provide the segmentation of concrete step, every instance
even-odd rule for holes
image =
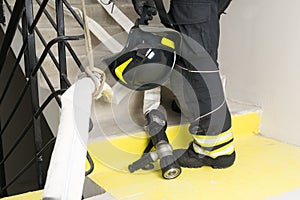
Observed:
[[[87,16],[91,17],[93,19],[102,26],[111,34],[115,34],[121,31],[122,31],[122,29],[106,12],[100,4],[96,2],[97,3],[93,4],[86,5]],[[80,28],[79,24],[78,23],[69,12],[65,12],[65,30],[76,28]],[[45,15],[43,15],[38,23],[38,27],[41,28],[52,28],[52,26],[49,22]],[[53,19],[56,20],[56,16],[55,11],[53,6],[47,6],[47,10]],[[77,4],[79,5],[71,5],[82,10],[81,4]],[[36,3],[33,9],[37,10],[39,7]]]
[[[66,26],[70,28],[70,27],[75,26],[75,27],[79,26],[77,22],[72,15],[68,12],[66,12],[64,16],[65,24]],[[42,15],[38,23],[38,27],[48,27],[46,28],[52,27],[52,26],[47,18],[45,14],[42,14]],[[56,14],[55,7],[56,6],[52,5],[54,3],[49,3],[46,8],[46,9],[48,13],[54,21],[55,23],[56,21]],[[35,16],[40,6],[36,3],[35,2],[33,7],[34,13]]]

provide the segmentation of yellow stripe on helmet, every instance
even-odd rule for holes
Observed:
[[[123,77],[123,73],[127,66],[132,62],[133,58],[131,58],[129,59],[120,65],[116,68],[115,69],[115,73],[118,78],[123,82],[126,84],[127,84],[127,83]]]
[[[173,49],[175,49],[175,43],[171,40],[165,37],[163,37],[161,41],[161,45],[162,44],[169,47]]]

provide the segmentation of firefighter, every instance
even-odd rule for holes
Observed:
[[[222,86],[212,87],[210,85],[222,85],[219,74],[207,76],[202,73],[203,69],[199,66],[191,67],[186,62],[178,60],[177,65],[178,71],[184,77],[184,81],[179,84],[178,77],[171,80],[172,91],[178,99],[180,110],[190,120],[189,132],[193,135],[193,140],[187,149],[177,149],[174,153],[180,166],[191,168],[196,168],[204,166],[210,166],[214,168],[226,168],[232,165],[235,160],[235,151],[233,141],[233,136],[231,130],[231,117],[223,92]],[[219,31],[219,20],[222,14],[229,5],[231,0],[171,0],[170,9],[166,19],[161,19],[164,24],[190,37],[202,46],[207,51],[215,65],[212,70],[218,70],[218,65],[217,61],[220,29]],[[157,6],[160,0],[132,0],[133,5],[137,14],[141,15],[145,7],[149,8],[146,17],[150,21],[156,13],[165,12],[162,8]]]

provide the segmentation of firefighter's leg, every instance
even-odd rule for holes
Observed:
[[[231,116],[227,106],[220,78],[219,73],[208,73],[190,72],[183,70],[178,72],[178,77],[173,76],[172,84],[175,88],[173,90],[181,104],[180,105],[183,114],[188,117],[191,123],[189,130],[193,137],[191,144],[187,150],[176,150],[175,155],[178,159],[178,163],[183,167],[192,167],[211,166],[215,168],[223,168],[231,166],[235,159],[235,154],[233,142],[233,136],[231,132]]]
[[[180,150],[175,153],[178,158],[178,163],[183,167],[195,168],[205,166],[210,166],[214,168],[226,168],[230,166],[234,163],[235,159],[235,151],[233,141],[233,136],[231,130],[231,119],[230,114],[225,103],[220,109],[210,116],[208,116],[195,122],[190,125],[189,130],[192,135],[194,139],[187,150]]]
[[[218,55],[219,37],[220,33],[219,29],[219,25],[218,8],[219,0],[209,0],[211,1],[203,0],[171,0],[171,2],[169,14],[172,21],[176,30],[191,38],[205,49],[213,61],[218,65],[217,60]],[[180,102],[173,101],[171,106],[173,111],[177,112],[181,112]],[[182,54],[189,54],[189,50],[185,50],[188,52]],[[183,49],[185,49],[184,44],[183,45]]]
[[[174,75],[173,81],[174,91],[179,101],[182,113],[189,118],[192,123],[189,130],[194,139],[190,146],[187,150],[177,150],[176,155],[181,166],[186,167],[192,167],[211,166],[217,168],[223,168],[232,165],[235,159],[235,153],[233,145],[233,138],[230,130],[231,126],[231,119],[224,96],[221,82],[217,67],[207,63],[205,54],[198,53],[193,57],[199,56],[199,60],[189,63],[195,63],[194,66],[187,66],[184,62],[180,68],[185,70],[178,70],[178,76]],[[186,0],[171,0],[170,15],[175,25],[176,29],[192,38],[204,47],[217,66],[217,55],[219,40],[219,29],[218,0],[210,0],[212,1],[200,0],[191,2]],[[202,51],[200,46],[198,51]]]
[[[171,2],[169,14],[172,21],[174,25],[176,30],[192,38],[196,41],[203,46],[210,55],[214,62],[217,64],[218,51],[220,30],[219,27],[218,2],[220,0],[172,0]]]
[[[235,154],[233,142],[233,136],[231,132],[231,116],[227,106],[223,91],[222,84],[218,73],[214,73],[210,74],[206,73],[203,74],[194,72],[181,72],[183,89],[177,87],[178,99],[182,102],[181,107],[184,114],[189,117],[191,124],[188,131],[192,134],[194,140],[192,142],[190,146],[186,151],[182,150],[176,150],[176,157],[178,157],[178,163],[183,167],[192,167],[211,166],[215,168],[223,168],[231,166],[235,159]]]

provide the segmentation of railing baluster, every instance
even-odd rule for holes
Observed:
[[[0,73],[2,71],[8,51],[11,46],[17,27],[22,34],[23,38],[23,44],[16,61],[11,74],[3,91],[0,95],[0,110],[1,108],[1,103],[5,96],[8,89],[11,89],[10,85],[18,65],[22,60],[24,54],[25,70],[25,75],[27,79],[25,86],[16,100],[16,105],[12,106],[12,111],[9,115],[7,121],[2,125],[0,120],[0,198],[8,195],[6,189],[12,185],[32,164],[36,163],[38,185],[40,189],[43,188],[46,173],[43,166],[43,162],[42,153],[56,138],[51,139],[43,148],[42,143],[43,143],[40,116],[51,99],[55,98],[59,106],[62,106],[58,95],[63,93],[71,84],[67,75],[66,47],[81,71],[84,71],[84,67],[69,43],[68,40],[76,40],[84,38],[83,35],[73,36],[65,36],[64,9],[64,5],[68,8],[82,28],[83,24],[79,16],[75,13],[70,4],[64,0],[55,0],[56,23],[45,8],[49,0],[36,0],[40,7],[34,19],[33,12],[33,0],[16,0],[12,11],[8,8],[11,13],[11,17],[4,37],[0,51]],[[15,177],[7,182],[5,175],[4,165],[7,159],[16,148],[33,124],[33,128],[36,156],[30,162],[25,165],[21,171],[17,173]],[[25,94],[30,91],[32,110],[33,115],[31,120],[17,138],[15,138],[15,142],[9,150],[3,156],[2,140],[2,136],[15,114],[25,95]],[[48,54],[58,69],[60,78],[60,89],[56,92],[46,73],[42,67],[43,62]],[[47,44],[42,35],[36,26],[43,13],[45,14],[57,33],[57,37],[53,39]],[[43,104],[41,107],[39,106],[38,83],[37,73],[39,69],[52,93]],[[39,59],[36,56],[35,32],[41,40],[45,48]],[[56,42],[58,45],[58,62],[50,49]],[[7,7],[9,7],[8,1],[4,0]],[[19,22],[22,17],[22,27]],[[92,170],[92,163],[91,168],[87,173]],[[90,157],[88,156],[90,162]]]
[[[67,66],[66,59],[66,52],[65,45],[64,41],[62,41],[58,43],[58,52],[60,68],[59,74],[60,72],[60,83],[61,89],[65,89],[68,87],[66,83],[63,78],[63,74],[67,76],[67,71],[66,64]],[[64,18],[63,4],[62,0],[56,0],[56,12],[57,30],[57,35],[58,37],[63,36],[65,35]]]
[[[40,7],[31,25],[29,29],[29,33],[32,33],[37,24],[39,20],[42,15],[42,14],[44,11],[47,4],[49,0],[44,0],[40,6]]]
[[[28,44],[27,47],[27,51],[25,51],[25,66],[26,76],[29,77],[37,63],[36,54],[35,36],[33,32],[32,34],[29,30],[35,28],[32,25],[34,21],[33,14],[33,5],[32,0],[25,0],[26,14],[23,18],[22,22],[23,28],[23,37],[27,39]],[[39,108],[38,80],[37,75],[31,77],[28,81],[30,81],[30,92],[32,108],[32,114],[36,113]],[[33,118],[33,128],[35,148],[35,152],[39,152],[42,148],[43,139],[42,136],[41,123],[40,118]],[[42,155],[36,160],[37,180],[39,189],[43,189],[44,183],[45,173],[43,167],[43,160]]]
[[[3,7],[3,0],[0,0],[0,22],[1,24],[5,24],[6,19],[5,21],[5,19]]]
[[[84,28],[83,22],[82,20],[73,9],[72,7],[67,0],[62,0],[64,4],[76,20],[78,22],[82,29]]]
[[[81,71],[84,71],[84,68],[81,63],[76,54],[69,43],[67,42],[65,42],[65,44],[71,55]],[[55,30],[57,30],[57,26],[51,16],[47,10],[44,10],[44,13],[48,20]],[[80,26],[83,27],[83,23],[79,16],[74,12],[74,9],[72,12],[72,8],[69,6],[68,6],[66,1],[63,1],[66,6],[71,12],[74,16],[75,17],[76,15],[76,20],[78,21]],[[40,5],[42,4],[42,2],[38,0],[35,1]]]

